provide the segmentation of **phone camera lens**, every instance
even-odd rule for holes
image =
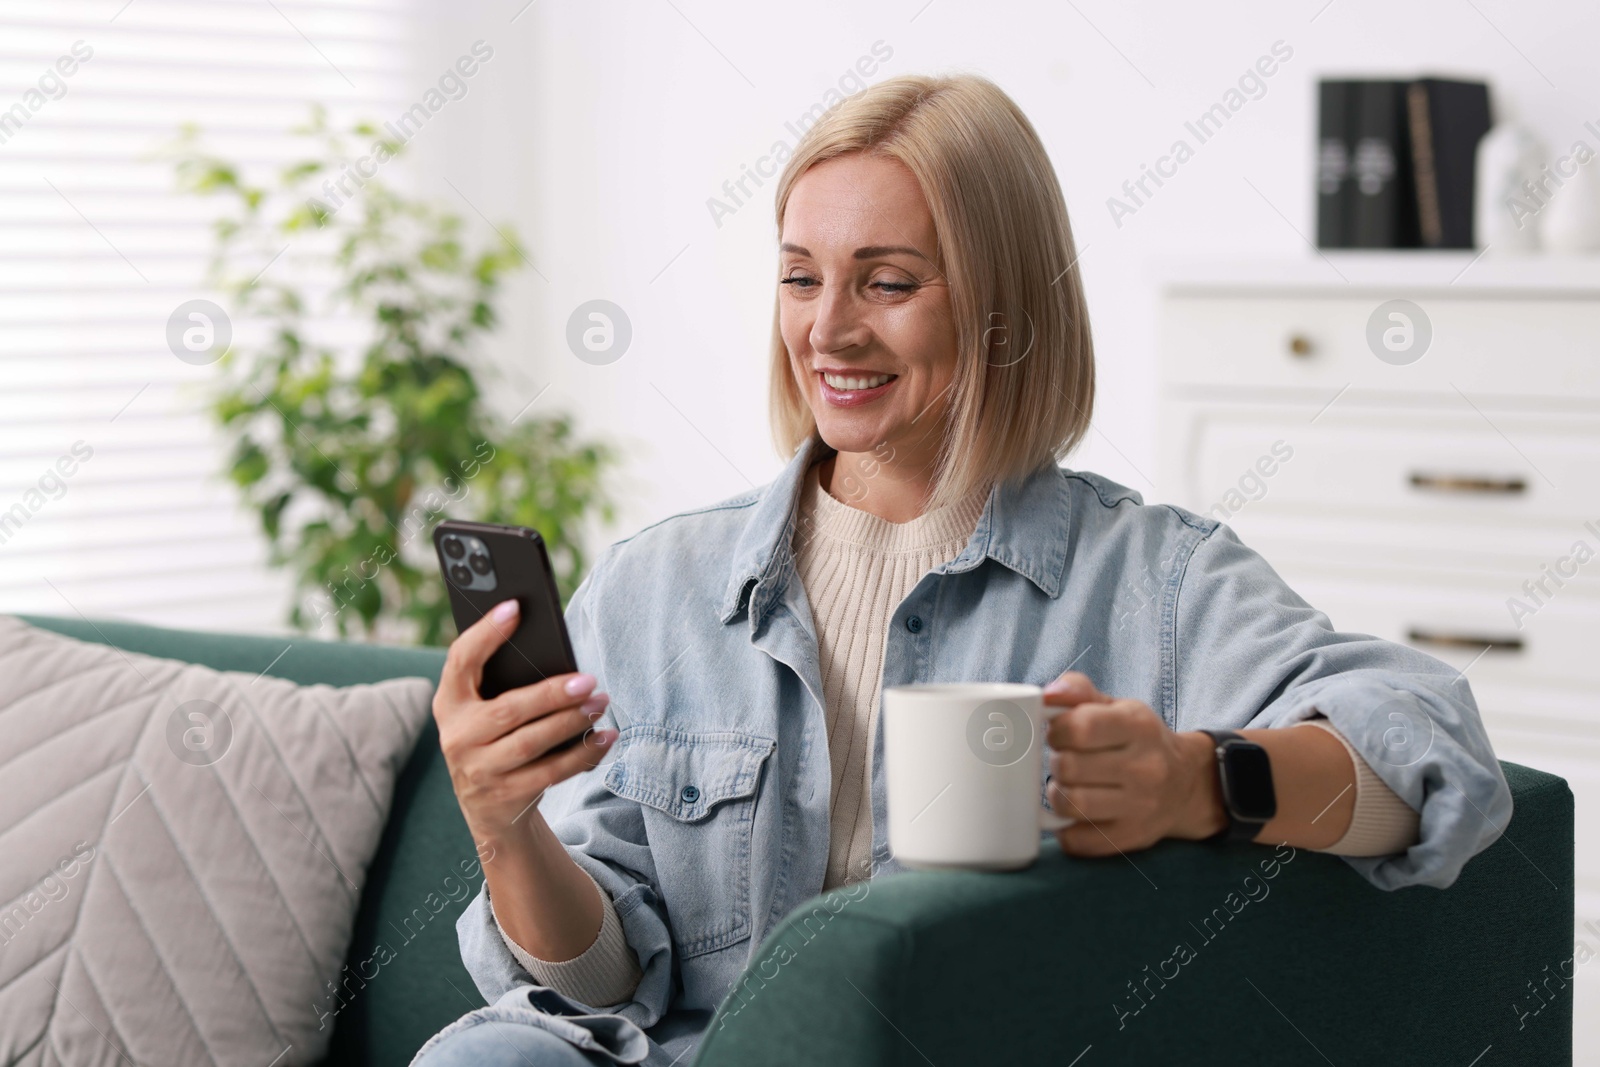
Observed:
[[[487,575],[491,568],[489,557],[482,553],[475,553],[467,560],[473,570],[482,575]]]
[[[443,539],[443,548],[446,555],[453,559],[461,559],[465,553],[465,547],[458,537],[451,535]]]
[[[471,583],[473,579],[472,573],[465,564],[456,563],[450,566],[450,577],[459,585],[466,585]]]

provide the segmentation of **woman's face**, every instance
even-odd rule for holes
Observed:
[[[907,461],[930,465],[944,418],[956,362],[956,340],[947,281],[935,266],[937,244],[933,219],[916,179],[900,162],[853,153],[812,166],[794,185],[787,205],[780,247],[780,328],[796,380],[811,409],[824,442],[843,453],[877,452],[883,460]]]

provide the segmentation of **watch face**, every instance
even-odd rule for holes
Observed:
[[[1254,822],[1266,822],[1276,815],[1276,806],[1269,759],[1266,750],[1260,746],[1249,742],[1233,742],[1224,746],[1225,781],[1228,805],[1236,818]]]

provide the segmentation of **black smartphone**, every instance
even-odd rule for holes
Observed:
[[[562,612],[558,590],[543,540],[537,531],[525,527],[449,520],[437,524],[433,537],[458,633],[481,620],[495,605],[513,597],[520,605],[518,628],[485,664],[479,695],[486,699],[555,675],[578,671]]]

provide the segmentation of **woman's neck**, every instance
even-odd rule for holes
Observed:
[[[882,459],[875,452],[859,453],[833,452],[819,463],[819,480],[823,489],[836,499],[893,523],[909,522],[924,514],[928,500],[932,497],[934,479],[930,467]]]

